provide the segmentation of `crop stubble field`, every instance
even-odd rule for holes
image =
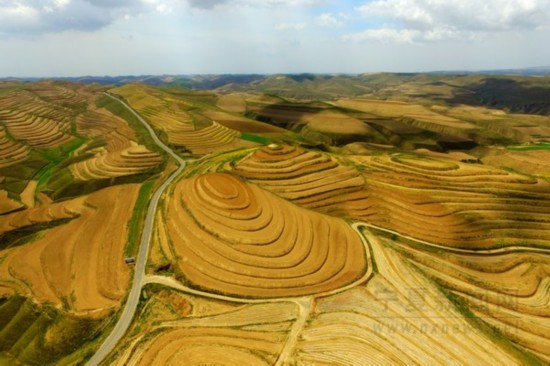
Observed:
[[[131,327],[104,364],[174,365],[183,364],[271,365],[464,364],[542,364],[550,362],[550,260],[550,185],[543,170],[547,162],[530,150],[496,147],[441,151],[440,141],[485,141],[490,129],[519,143],[539,144],[547,133],[547,117],[510,114],[481,107],[428,105],[363,98],[333,100],[329,103],[298,101],[252,93],[220,94],[129,84],[109,90],[127,101],[173,149],[191,158],[188,169],[164,193],[156,218],[141,301]],[[22,296],[82,318],[102,321],[119,308],[129,286],[131,270],[123,262],[130,220],[135,220],[134,206],[143,180],[162,170],[163,156],[128,118],[90,86],[40,83],[1,94],[0,167],[24,164],[35,173],[0,180],[0,238],[8,238],[11,244],[0,248],[0,295],[7,299]],[[48,152],[51,146],[65,146],[69,159]],[[3,352],[21,360],[23,353],[15,346]],[[275,143],[262,145],[260,138],[245,138],[250,133]]]

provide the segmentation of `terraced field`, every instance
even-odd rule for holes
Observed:
[[[368,196],[365,179],[357,170],[350,166],[343,166],[325,153],[307,151],[296,147],[275,145],[259,149],[249,156],[234,164],[226,164],[225,168],[231,172],[259,185],[263,188],[304,207],[318,210],[324,213],[332,213],[346,217],[358,216],[362,211],[369,208]],[[358,209],[360,213],[355,213]]]
[[[23,161],[27,159],[28,155],[28,148],[24,145],[20,143],[9,138],[8,137],[4,128],[0,127],[0,168],[1,168],[16,164]]]
[[[520,364],[526,360],[518,360],[513,348],[488,337],[473,326],[431,282],[396,253],[370,234],[368,234],[379,272],[367,285],[331,297],[320,299],[317,303],[311,321],[305,326],[290,364],[388,365],[463,364],[491,365],[495,363],[511,365]]]
[[[328,155],[287,147],[272,149],[266,146],[232,166],[225,165],[232,173],[243,177],[282,197],[305,207],[334,215],[360,220],[416,238],[451,246],[470,248],[483,248],[499,245],[515,245],[527,241],[532,245],[550,246],[550,242],[546,233],[550,228],[550,185],[545,181],[489,167],[408,155],[357,157],[353,158],[358,168],[342,165]]]
[[[219,97],[217,102],[217,106],[222,109],[227,111],[239,113],[245,112],[247,108],[246,105],[246,95],[237,94],[236,92],[231,94],[225,94]]]
[[[546,362],[550,362],[549,342],[550,336],[550,308],[549,291],[550,255],[526,247],[519,249],[488,252],[472,252],[468,253],[452,252],[443,254],[427,250],[426,247],[389,243],[393,247],[431,279],[448,289],[464,303],[468,305],[472,314],[484,321],[514,343],[521,345]]]
[[[93,154],[93,157],[71,165],[70,170],[75,177],[80,180],[104,179],[108,178],[126,176],[145,172],[160,165],[163,159],[160,154],[148,150],[145,146],[137,144],[137,137],[126,121],[115,116],[105,109],[89,110],[85,113],[81,114],[77,120],[77,130],[80,134],[92,137],[101,138],[105,145],[94,148],[82,149],[81,153]]]
[[[146,337],[138,336],[128,342],[128,347],[113,364],[118,365],[134,364],[139,365],[175,365],[184,363],[188,365],[202,365],[217,360],[227,365],[267,365],[274,364],[283,348],[293,322],[298,316],[298,307],[293,303],[248,305],[235,308],[230,307],[219,309],[220,313],[196,314],[196,310],[201,305],[198,299],[189,296],[173,295],[172,299],[179,297],[180,307],[184,298],[184,304],[193,311],[182,320],[167,320],[166,311],[159,311],[159,297],[148,302],[151,321],[157,324],[151,327],[150,335]]]
[[[391,211],[390,215],[375,214],[365,217],[365,221],[389,228],[414,237],[450,246],[468,248],[487,248],[493,246],[519,245],[528,244],[548,247],[550,243],[547,233],[550,226],[550,186],[547,181],[484,166],[406,156],[357,158],[364,167],[364,173],[367,178],[371,191],[376,194],[378,207]]]
[[[545,148],[550,131],[550,120],[545,116],[522,115],[478,106],[450,105],[421,96],[414,100],[417,84],[405,87],[403,101],[372,99],[373,95],[313,102],[249,92],[227,93],[231,88],[210,91],[128,84],[116,88],[45,81],[36,83],[0,84],[0,364],[82,364],[95,352],[90,364],[133,365],[219,364],[236,365],[415,365],[438,364],[514,365],[550,363],[550,195]],[[148,122],[158,136],[151,138]],[[279,82],[299,83],[292,77]]]
[[[430,110],[420,105],[416,105],[408,103],[396,101],[388,101],[361,99],[353,99],[347,100],[343,99],[335,103],[336,105],[365,112],[384,117],[392,117],[397,116],[414,118],[418,124],[432,124],[434,129],[436,124],[441,129],[449,128],[454,129],[472,129],[476,127],[474,124],[468,123],[456,118],[446,116]]]
[[[184,146],[194,154],[201,155],[220,149],[225,149],[239,146],[236,140],[240,135],[240,132],[225,127],[214,121],[210,126],[197,130],[185,132],[174,132],[171,136],[170,141],[176,145]]]
[[[45,81],[31,84],[17,84],[0,94],[0,364],[8,359],[15,364],[57,363],[61,358],[75,352],[78,360],[85,356],[78,348],[95,347],[83,344],[98,335],[119,308],[126,294],[131,271],[124,261],[128,243],[130,222],[139,227],[141,215],[133,209],[137,200],[147,200],[147,191],[141,192],[141,183],[164,168],[164,158],[156,151],[149,150],[150,142],[132,120],[109,110],[110,106],[102,104],[101,87]],[[12,308],[20,303],[27,304],[18,312]]]
[[[327,217],[296,207],[265,191],[230,175],[215,173],[198,176],[178,183],[171,194],[172,198],[166,209],[166,231],[175,256],[180,259],[176,265],[193,287],[237,297],[258,297],[262,298],[291,297],[332,291],[362,278],[368,269],[368,255],[359,237],[341,220]]]
[[[129,84],[122,87],[113,89],[111,92],[124,98],[137,111],[151,122],[152,126],[166,136],[167,142],[173,146],[183,148],[194,155],[202,155],[233,148],[255,145],[254,143],[240,139],[242,133],[257,133],[280,134],[287,131],[261,122],[248,119],[241,115],[228,113],[222,110],[216,106],[217,97],[213,95],[202,95],[198,93],[172,93],[137,84]]]
[[[525,151],[511,151],[504,149],[500,149],[494,151],[481,159],[484,164],[515,171],[547,179],[550,177],[550,151],[541,150]]]
[[[177,100],[161,91],[143,85],[132,84],[111,90],[112,93],[124,97],[135,110],[148,119],[155,128],[168,133],[178,131],[193,131],[195,127],[193,118],[185,109],[178,106]]]
[[[76,314],[90,316],[104,316],[106,312],[117,307],[125,293],[129,277],[129,271],[123,260],[127,234],[127,229],[125,225],[130,219],[140,185],[127,185],[111,187],[88,196],[10,214],[3,216],[0,224],[0,235],[24,228],[42,225],[43,229],[32,241],[23,245],[14,245],[1,251],[3,259],[0,265],[0,290],[4,295],[16,293],[30,297],[41,303],[49,303],[64,307]]]
[[[204,117],[194,115],[189,111],[193,106],[189,101],[179,100],[173,96],[147,87],[136,85],[128,85],[121,88],[114,89],[113,93],[120,95],[126,99],[132,107],[149,120],[155,128],[166,134],[168,143],[183,147],[195,154],[203,154],[231,146],[239,136],[239,132],[225,127]]]
[[[26,145],[43,148],[48,147],[54,147],[69,141],[71,138],[70,132],[71,110],[48,102],[42,99],[30,90],[19,90],[9,94],[0,99],[0,119],[10,135],[16,140]]]

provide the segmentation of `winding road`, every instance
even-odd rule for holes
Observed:
[[[150,125],[132,108],[128,104],[108,93],[104,94],[120,103],[132,113],[146,127],[155,143],[176,160],[179,166],[162,184],[154,193],[148,207],[147,213],[145,219],[138,255],[136,262],[133,281],[125,306],[117,323],[112,331],[100,347],[87,363],[87,365],[92,366],[99,365],[114,348],[125,333],[129,326],[135,314],[139,301],[146,265],[152,233],[155,215],[161,195],[167,187],[183,170],[186,164],[184,160],[160,140]]]
[[[361,227],[372,228],[377,230],[422,244],[433,248],[440,249],[450,252],[462,254],[470,254],[477,255],[481,254],[486,255],[494,255],[515,252],[532,252],[546,254],[550,254],[550,248],[544,248],[528,246],[506,246],[497,248],[481,249],[471,249],[455,248],[448,246],[437,244],[422,240],[403,234],[399,232],[363,222],[354,222],[351,226],[361,237],[362,235],[360,229]]]
[[[162,184],[154,193],[148,207],[137,257],[132,285],[122,313],[114,328],[96,352],[86,364],[90,366],[99,365],[116,346],[127,330],[136,312],[142,287],[149,283],[157,283],[184,292],[225,301],[246,303],[285,302],[294,302],[300,307],[300,316],[293,327],[282,353],[277,360],[277,365],[283,364],[288,358],[295,346],[299,333],[303,327],[311,311],[314,297],[327,296],[347,290],[366,282],[372,275],[372,266],[373,255],[368,242],[361,228],[372,228],[432,247],[458,253],[481,254],[499,254],[516,251],[529,251],[550,254],[550,249],[517,246],[480,250],[472,250],[448,247],[417,239],[392,230],[361,222],[356,222],[351,225],[363,241],[369,266],[367,272],[361,278],[342,288],[328,292],[299,298],[245,299],[207,293],[187,287],[171,278],[160,276],[146,276],[145,271],[154,222],[155,215],[160,198],[164,191],[185,168],[186,162],[160,140],[152,128],[135,110],[122,100],[108,93],[104,94],[120,103],[132,113],[146,127],[155,143],[177,161],[178,167]]]

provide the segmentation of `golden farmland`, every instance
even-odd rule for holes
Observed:
[[[256,83],[233,92],[230,86],[200,91],[165,85],[126,84],[119,86],[44,81],[0,84],[0,364],[203,365],[303,365],[550,364],[550,169],[547,158],[550,135],[550,117],[426,97],[429,93],[454,94],[430,84],[404,83],[402,90],[390,83],[376,92],[347,96],[344,92],[314,100],[289,97],[290,89],[269,95],[258,92]]]

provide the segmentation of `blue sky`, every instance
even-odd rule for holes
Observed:
[[[233,0],[0,0],[0,76],[67,76],[90,75],[227,73],[294,73],[301,72],[354,73],[384,71],[476,70],[550,65],[550,0]]]

